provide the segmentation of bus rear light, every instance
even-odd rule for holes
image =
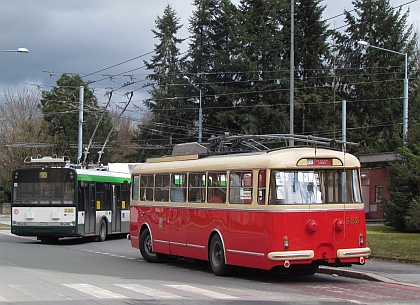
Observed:
[[[365,235],[361,234],[359,236],[359,245],[362,246],[364,245],[364,236]]]
[[[284,260],[284,266],[285,268],[289,268],[290,267],[290,263],[287,259],[285,262]]]
[[[289,249],[289,240],[287,236],[286,235],[283,239],[284,249],[287,250]]]
[[[340,231],[344,230],[344,222],[340,219],[335,219],[333,223],[333,226],[336,232],[340,232]]]
[[[318,225],[316,221],[312,219],[311,219],[307,221],[306,226],[309,233],[315,232],[317,229]]]
[[[360,264],[364,265],[365,263],[365,257],[360,257],[359,261],[360,263]]]

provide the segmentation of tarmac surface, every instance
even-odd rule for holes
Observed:
[[[351,267],[346,267],[336,268],[321,266],[318,273],[333,274],[339,276],[341,276],[362,279],[371,281],[375,281],[391,283],[409,286],[418,287],[420,288],[420,265],[405,263],[386,261],[371,259],[367,259],[365,265],[354,265]],[[0,223],[10,225],[11,221],[10,215],[0,215]]]

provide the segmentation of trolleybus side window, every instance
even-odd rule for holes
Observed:
[[[156,174],[155,181],[155,201],[169,201],[169,194],[170,178],[169,174]]]
[[[186,174],[172,174],[171,176],[172,180],[171,185],[171,201],[174,202],[185,202],[186,200],[187,187],[186,180]]]
[[[258,176],[258,203],[259,205],[263,205],[265,204],[266,190],[266,171],[264,170],[260,170]]]
[[[209,172],[208,175],[208,197],[207,201],[210,203],[225,203],[226,201],[226,193],[227,177],[227,173],[225,172]]]
[[[153,201],[153,197],[154,179],[154,175],[148,174],[144,174],[140,176],[140,200],[143,201]]]
[[[252,204],[252,171],[230,171],[229,195],[229,202],[233,204]]]
[[[206,195],[206,174],[203,172],[200,173],[191,173],[190,172],[188,181],[189,185],[188,190],[188,201],[191,202],[197,202],[202,203],[205,201]]]
[[[134,175],[132,178],[132,199],[134,200],[138,200],[139,198],[139,177],[138,175]]]

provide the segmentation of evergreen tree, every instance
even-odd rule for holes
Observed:
[[[152,30],[159,43],[155,45],[155,55],[151,58],[150,62],[145,61],[146,68],[151,71],[147,78],[152,89],[148,91],[152,97],[144,101],[145,106],[153,113],[153,118],[147,125],[140,125],[136,140],[148,145],[157,146],[189,141],[192,137],[191,132],[194,120],[193,119],[192,105],[189,105],[183,95],[182,87],[178,85],[182,77],[181,72],[183,68],[183,63],[178,46],[184,40],[176,37],[177,32],[183,26],[179,24],[179,19],[172,7],[169,4],[165,7],[163,16],[156,19],[156,29]]]
[[[83,127],[82,131],[83,137],[83,143],[87,144],[94,130],[99,117],[104,110],[98,104],[97,99],[88,86],[78,74],[74,75],[64,74],[56,81],[57,85],[49,91],[42,91],[42,95],[39,106],[43,114],[45,127],[47,133],[53,140],[56,150],[56,154],[69,156],[74,162],[81,156],[77,156],[79,116],[79,90],[80,86],[84,86],[84,98]],[[110,116],[106,113],[96,133],[94,141],[103,144],[112,126]]]
[[[354,11],[345,11],[347,28],[344,34],[336,33],[335,38],[338,68],[336,72],[338,78],[340,98],[347,100],[348,105],[349,129],[348,134],[352,141],[365,141],[370,151],[394,151],[403,144],[401,129],[402,113],[402,100],[404,69],[404,56],[387,51],[370,48],[364,50],[357,42],[363,40],[374,46],[397,52],[412,54],[415,46],[417,37],[412,34],[412,26],[407,25],[408,12],[403,14],[401,8],[397,9],[392,8],[388,0],[353,0]]]
[[[191,34],[188,54],[190,59],[188,66],[189,76],[194,79],[198,86],[202,91],[203,125],[203,135],[204,142],[210,136],[214,134],[218,134],[230,128],[217,119],[220,114],[228,111],[232,106],[232,102],[226,102],[227,98],[227,94],[221,88],[221,84],[231,81],[229,71],[231,70],[232,64],[230,60],[232,56],[231,44],[235,35],[236,27],[236,19],[237,11],[235,6],[228,0],[195,0],[194,4],[197,8],[190,19],[190,25],[189,30]],[[190,87],[190,89],[196,91],[196,89]],[[189,95],[193,93],[188,92]]]
[[[325,6],[320,5],[321,0],[301,0],[296,2],[295,15],[294,42],[295,58],[295,124],[295,133],[300,134],[314,134],[334,138],[335,136],[333,132],[334,127],[333,106],[333,92],[327,84],[331,84],[332,80],[330,68],[327,63],[331,63],[331,56],[327,42],[329,35],[326,22],[322,20],[322,16]],[[290,30],[290,22],[286,22],[285,29]]]

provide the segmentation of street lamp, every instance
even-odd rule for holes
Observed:
[[[358,44],[366,48],[369,47],[389,52],[396,54],[403,55],[405,58],[405,74],[404,78],[403,107],[403,142],[405,147],[408,128],[408,70],[408,64],[407,53],[404,53],[391,50],[379,47],[374,46],[365,41],[361,40],[362,41],[358,41]]]
[[[198,142],[201,143],[202,141],[202,92],[200,88],[198,88],[195,84],[191,82],[188,76],[183,76],[184,80],[185,79],[200,92],[199,103],[199,116],[198,120],[199,128]]]
[[[29,53],[29,50],[25,48],[19,48],[15,50],[0,50],[2,52],[17,52],[25,54]]]

